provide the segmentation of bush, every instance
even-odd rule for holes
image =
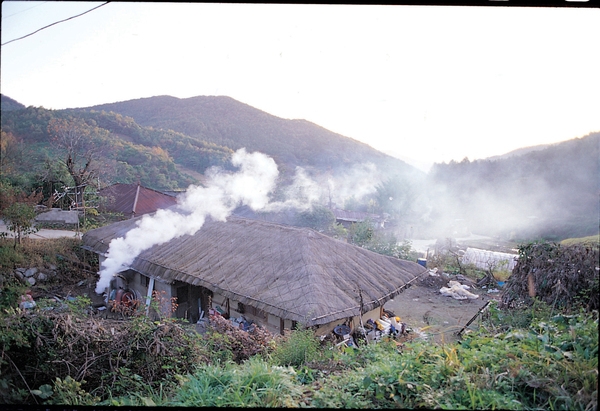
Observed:
[[[273,364],[281,366],[292,366],[297,367],[317,359],[319,355],[319,342],[312,330],[308,329],[302,330],[298,329],[292,331],[281,341],[277,345],[271,354],[271,360]]]

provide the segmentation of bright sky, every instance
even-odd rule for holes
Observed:
[[[161,3],[115,2],[1,47],[1,92],[25,105],[57,109],[87,106],[161,95],[184,98],[202,95],[225,95],[276,116],[291,119],[304,119],[393,155],[426,163],[490,157],[522,147],[563,141],[600,130],[600,9],[554,8],[322,5]],[[2,2],[2,44],[47,25],[91,9],[102,2]]]

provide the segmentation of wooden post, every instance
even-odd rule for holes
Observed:
[[[536,294],[535,286],[534,277],[532,273],[529,273],[528,276],[528,289],[529,295],[531,298],[535,298]]]

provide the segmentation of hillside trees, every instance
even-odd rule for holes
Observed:
[[[197,182],[194,178],[185,175],[185,169],[178,170],[176,164],[201,173],[210,166],[228,163],[232,151],[226,148],[193,139],[180,133],[138,126],[133,119],[113,113],[87,112],[76,110],[49,110],[39,107],[29,107],[19,110],[3,111],[1,117],[2,131],[15,137],[17,144],[7,147],[18,148],[19,158],[27,158],[27,162],[21,161],[12,161],[14,171],[9,175],[3,172],[3,177],[8,177],[11,182],[29,191],[43,185],[46,200],[50,200],[56,191],[63,192],[66,187],[75,185],[66,167],[67,149],[56,142],[56,136],[51,134],[50,122],[61,123],[76,121],[89,135],[88,142],[94,143],[97,155],[94,162],[97,179],[93,178],[89,181],[97,182],[102,185],[116,183],[140,183],[151,188],[161,190],[178,189]],[[85,169],[85,163],[80,162],[79,170]]]
[[[126,136],[127,140],[137,145],[165,150],[175,162],[198,172],[202,173],[211,166],[230,168],[229,159],[234,150],[212,143],[169,129],[155,128],[151,126],[147,127],[142,127],[135,122],[133,118],[112,112],[89,110],[91,111],[78,111],[72,111],[72,113],[87,120],[96,122],[98,126],[108,130],[120,136]]]
[[[377,164],[379,169],[410,173],[412,168],[401,161],[377,151],[365,144],[332,132],[305,120],[286,120],[269,114],[225,96],[200,96],[183,99],[166,96],[151,97],[91,107],[84,110],[99,110],[112,111],[134,118],[138,124],[183,133],[198,141],[211,142],[220,146],[226,146],[234,150],[244,147],[249,151],[260,151],[274,158],[280,166],[293,170],[297,165],[305,168],[314,167],[321,170],[351,166],[355,164],[370,162]],[[176,158],[175,153],[169,148],[170,153]]]

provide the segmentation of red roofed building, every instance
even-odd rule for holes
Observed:
[[[177,199],[174,197],[149,188],[144,187],[138,184],[129,184],[118,183],[99,190],[99,195],[108,198],[107,204],[103,207],[105,211],[121,213],[130,219],[144,214],[152,213],[158,210],[170,207],[177,204]]]

